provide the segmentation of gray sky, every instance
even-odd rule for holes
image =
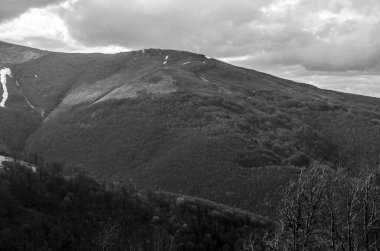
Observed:
[[[0,0],[0,40],[49,50],[71,52],[115,52],[148,48],[166,48],[184,50],[201,53],[238,65],[273,74],[282,77],[312,84],[325,88],[380,97],[380,0],[375,0]]]

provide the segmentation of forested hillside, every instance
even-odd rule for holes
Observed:
[[[36,172],[22,166],[9,162],[0,171],[0,250],[161,250],[245,250],[249,240],[254,237],[257,239],[256,248],[264,247],[264,236],[273,234],[277,227],[277,223],[250,213],[195,198],[164,193],[144,192],[139,192],[130,187],[123,187],[116,189],[111,187],[107,189],[88,176],[81,174],[68,178],[61,175],[61,168],[58,164],[44,165],[39,164]]]

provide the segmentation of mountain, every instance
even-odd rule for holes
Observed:
[[[79,54],[46,52],[13,45],[1,46],[10,63],[3,64],[12,71],[12,78],[7,78],[9,97],[4,108],[0,109],[1,121],[7,121],[0,127],[0,140],[3,151],[21,153],[28,156],[38,154],[47,160],[61,162],[67,175],[84,169],[96,179],[131,184],[141,188],[148,188],[201,197],[271,216],[276,209],[284,185],[297,175],[303,166],[320,165],[330,168],[342,166],[354,173],[360,171],[362,165],[376,165],[379,149],[380,99],[325,90],[306,84],[298,83],[256,71],[235,66],[198,54],[172,50],[149,49],[115,54]]]

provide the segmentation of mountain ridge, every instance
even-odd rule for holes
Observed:
[[[11,43],[4,42],[0,40],[0,66],[11,65],[25,62],[39,58],[51,53],[51,52],[46,51],[32,48],[24,46],[11,44]]]

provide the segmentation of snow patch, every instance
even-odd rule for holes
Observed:
[[[187,62],[183,63],[183,65],[186,65],[192,63],[190,62]]]
[[[36,78],[39,76],[37,75],[33,76]]]
[[[32,109],[38,109],[36,107],[32,105],[28,99],[24,96],[27,103]]]
[[[213,59],[210,57],[205,55],[206,58],[209,59]]]
[[[143,48],[142,53],[145,54],[145,49],[144,50]]]
[[[4,167],[3,162],[11,162],[13,159],[9,157],[4,156],[0,156],[0,170]]]
[[[168,59],[169,59],[169,58],[168,54],[165,58],[165,62],[164,60],[163,64],[166,64]]]
[[[199,77],[204,81],[210,83],[210,81],[203,77]]]
[[[0,70],[0,80],[2,84],[3,90],[3,98],[0,104],[0,107],[5,107],[5,104],[8,98],[8,91],[6,83],[7,79],[6,80],[7,75],[11,77],[12,77],[11,72],[12,71],[8,68],[4,68]]]
[[[25,99],[27,103],[29,106],[30,107],[33,109],[37,110],[37,108],[31,104],[27,97],[25,96],[21,89],[21,87],[17,80],[15,81],[18,88]]]
[[[36,166],[33,165],[29,163],[15,159],[13,158],[0,155],[0,169],[1,171],[4,167],[3,162],[15,162],[20,165],[21,165],[30,169],[34,172],[38,171],[37,170]]]

